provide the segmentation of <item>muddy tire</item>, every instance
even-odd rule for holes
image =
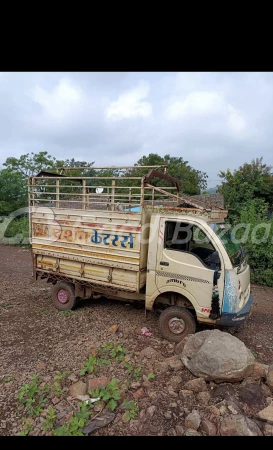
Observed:
[[[166,309],[160,314],[159,321],[159,330],[163,337],[167,340],[171,342],[179,342],[183,339],[190,334],[194,334],[196,329],[196,324],[195,320],[193,316],[187,309],[173,306]]]
[[[57,309],[61,311],[70,310],[76,305],[76,300],[74,287],[72,284],[65,282],[58,282],[57,284],[53,286],[52,293],[52,298],[53,304]]]

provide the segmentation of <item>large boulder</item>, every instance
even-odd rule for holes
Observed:
[[[181,357],[182,361],[189,370],[197,377],[202,377],[206,380],[213,380],[217,382],[238,382],[249,376],[253,370],[254,364],[254,357],[250,351],[239,339],[227,333],[216,330],[208,330],[197,333],[193,335],[190,335],[183,349]]]

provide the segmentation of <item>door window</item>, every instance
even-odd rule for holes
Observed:
[[[192,224],[180,222],[170,221],[165,221],[165,238],[164,243],[165,249],[170,250],[186,252],[190,253],[194,255],[206,266],[210,268],[215,268],[213,263],[213,267],[211,266],[210,261],[211,256],[215,251],[214,247],[204,232],[197,226]]]

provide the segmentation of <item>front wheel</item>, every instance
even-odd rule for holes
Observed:
[[[75,292],[74,287],[72,284],[65,282],[58,282],[57,284],[53,286],[52,293],[52,297],[53,303],[56,308],[61,311],[70,310],[75,306],[76,302]]]
[[[171,342],[179,342],[183,339],[189,334],[194,334],[196,329],[196,323],[193,316],[187,309],[173,306],[175,307],[169,307],[163,311],[160,315],[159,320],[159,329],[163,337],[167,340]]]

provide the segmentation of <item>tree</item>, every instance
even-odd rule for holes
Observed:
[[[19,173],[14,172],[9,169],[2,169],[0,172],[0,214],[7,215],[17,209],[23,206],[27,206],[27,182],[23,175]]]
[[[25,177],[35,176],[38,173],[43,170],[54,170],[56,167],[56,158],[49,155],[47,151],[36,153],[29,153],[22,155],[18,158],[12,157],[8,157],[3,165],[12,172],[18,173]]]
[[[168,154],[162,157],[157,154],[152,153],[147,156],[144,156],[137,161],[136,166],[163,165],[168,165],[167,173],[173,177],[178,178],[181,188],[181,192],[192,195],[196,194],[200,194],[200,190],[206,188],[207,182],[206,183],[207,176],[205,173],[192,168],[188,163],[188,161],[184,161],[182,157],[173,157]],[[134,169],[128,170],[125,176],[143,176],[147,174],[150,169]],[[156,186],[172,186],[174,185],[164,180],[155,178],[152,183]],[[162,171],[162,168],[157,170]]]
[[[263,199],[268,203],[269,207],[272,207],[273,203],[273,182],[272,167],[263,163],[263,158],[252,159],[251,163],[246,163],[238,168],[232,173],[228,168],[226,172],[222,170],[219,175],[223,180],[222,185],[218,187],[218,191],[224,195],[225,205],[229,207],[231,219],[235,220],[240,214],[240,209],[246,202],[256,198]]]

